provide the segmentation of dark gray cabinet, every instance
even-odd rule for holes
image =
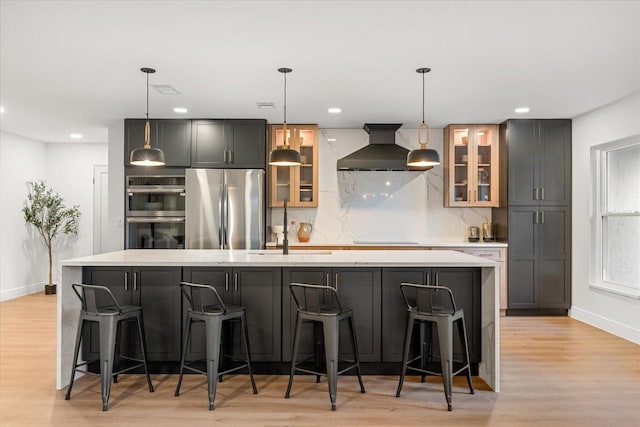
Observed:
[[[570,304],[570,210],[566,207],[512,207],[508,208],[509,236],[509,309],[568,309]]]
[[[142,308],[149,361],[170,361],[179,360],[180,352],[180,293],[181,267],[84,267],[83,272],[83,283],[108,286],[120,305],[140,305]],[[97,324],[85,330],[83,349],[83,354],[93,359],[99,356],[99,338]],[[130,348],[138,350],[137,335],[133,324],[124,323],[121,333],[121,347],[126,352]],[[104,299],[98,305],[106,305],[111,301]]]
[[[475,364],[481,360],[481,299],[480,268],[383,268],[382,303],[382,362],[400,362],[402,358],[405,331],[407,319],[407,308],[400,290],[401,283],[436,284],[448,287],[452,290],[457,307],[464,310],[465,322],[469,344],[470,361]],[[413,335],[414,344],[412,348],[418,351],[417,328]],[[461,353],[462,349],[456,339],[454,343],[454,353]]]
[[[571,121],[564,119],[554,119],[550,120],[509,120],[501,124],[501,147],[508,151],[505,156],[508,160],[508,192],[507,205],[512,206],[539,205],[544,206],[569,206],[571,190]]]
[[[175,119],[152,119],[150,122],[150,141],[152,148],[158,148],[162,149],[165,155],[165,166],[173,166],[188,167],[191,163],[191,120]],[[145,119],[125,119],[125,140],[124,165],[129,166],[130,153],[134,149],[144,147],[144,135]]]
[[[332,286],[336,288],[342,305],[354,309],[355,325],[360,361],[365,362],[379,362],[381,358],[381,268],[321,268],[302,267],[298,268],[284,268],[282,296],[283,306],[283,326],[282,333],[283,361],[291,361],[296,321],[296,307],[288,286],[292,282],[297,282]],[[298,360],[313,356],[314,340],[313,325],[304,323],[301,338]],[[352,358],[353,351],[348,328],[346,322],[340,331],[340,349],[341,357]]]
[[[184,268],[184,280],[196,283],[209,284],[214,286],[225,303],[243,306],[246,310],[250,347],[252,360],[257,361],[278,362],[281,357],[281,268],[239,267],[234,268],[216,267]],[[192,328],[192,337],[188,354],[188,359],[198,359],[204,357],[204,328],[202,324],[195,324]],[[232,345],[234,354],[244,353],[244,349],[238,329],[237,333],[225,331],[229,338],[227,342]],[[239,323],[233,327],[240,327]]]
[[[571,246],[571,120],[565,119],[535,120],[525,120],[513,119],[500,124],[500,139],[501,159],[507,161],[501,176],[501,207],[493,210],[492,214],[498,237],[509,243],[508,264],[508,314],[566,314],[570,304],[571,285],[570,276]]]
[[[239,120],[192,120],[191,163],[191,167],[212,168],[266,168],[266,120],[252,119]]]

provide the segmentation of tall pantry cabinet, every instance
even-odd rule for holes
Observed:
[[[492,216],[498,238],[506,240],[509,246],[508,267],[508,304],[507,315],[528,314],[553,315],[566,315],[571,302],[571,121],[566,119],[530,120],[512,119],[500,124],[500,156],[501,162],[500,207],[493,209]]]

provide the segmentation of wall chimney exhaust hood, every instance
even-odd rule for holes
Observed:
[[[395,141],[395,133],[403,124],[376,124],[366,123],[363,128],[369,135],[369,145],[362,148],[342,158],[337,161],[337,171],[396,171],[419,170],[407,166],[407,155],[409,150],[396,144]]]

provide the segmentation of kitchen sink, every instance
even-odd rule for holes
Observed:
[[[328,250],[289,250],[289,255],[330,255],[332,252]],[[282,255],[282,250],[274,249],[275,250],[253,251],[248,252],[248,254],[255,255]]]

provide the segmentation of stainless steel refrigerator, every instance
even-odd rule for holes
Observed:
[[[186,188],[185,227],[185,249],[259,249],[264,247],[266,236],[265,171],[260,169],[187,169],[185,175]]]

